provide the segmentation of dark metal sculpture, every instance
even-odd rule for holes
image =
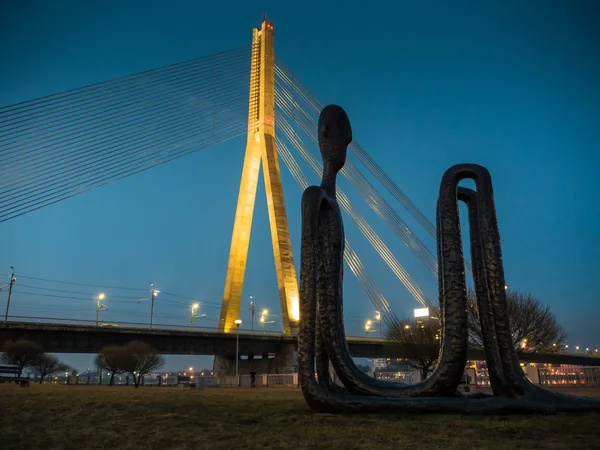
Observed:
[[[321,113],[318,126],[319,145],[323,160],[323,176],[321,185],[306,188],[302,201],[302,235],[300,287],[300,323],[298,360],[300,382],[304,396],[311,409],[316,412],[397,412],[513,413],[600,410],[600,401],[558,394],[536,387],[528,381],[520,367],[512,342],[506,307],[505,286],[499,235],[490,174],[485,168],[472,164],[456,165],[447,170],[442,179],[437,207],[437,229],[439,280],[439,299],[441,315],[442,335],[438,366],[428,379],[415,385],[400,385],[375,379],[364,374],[353,363],[345,337],[343,321],[343,268],[344,234],[342,217],[336,198],[336,176],[345,163],[347,147],[353,138],[347,114],[339,106],[329,105]],[[461,395],[457,391],[467,360],[468,332],[466,286],[457,200],[465,201],[469,210],[471,248],[476,292],[484,335],[484,349],[494,395]],[[466,177],[474,180],[478,191],[458,187],[458,183]],[[329,374],[330,361],[344,387],[333,384]]]

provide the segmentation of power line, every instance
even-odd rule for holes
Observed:
[[[86,283],[81,283],[65,281],[44,278],[27,276],[25,275],[18,274],[19,279],[20,278],[30,279],[34,280],[50,282],[73,285],[93,287],[98,287],[108,289],[119,289],[123,290],[144,291],[148,291],[147,289],[127,287],[123,287],[103,285],[92,284]]]
[[[95,284],[74,282],[27,276],[18,274],[19,278],[55,283],[80,286],[100,288],[106,290],[111,290],[109,289],[136,291],[149,292],[149,290],[140,288],[114,286]],[[203,301],[196,298],[181,295],[163,291],[160,291],[161,299],[163,295],[189,300],[200,303],[202,305],[222,307],[218,303]],[[65,290],[61,290],[25,285],[22,284],[19,286],[37,289],[58,292],[69,293],[83,295],[89,295],[91,298],[99,293],[91,294]],[[108,298],[139,299],[139,296],[121,296],[110,294]],[[168,302],[174,304],[189,306],[190,304],[167,299],[159,300],[157,296],[157,301]],[[20,292],[26,294],[51,296],[46,294],[34,293],[30,293]],[[85,300],[89,300],[89,298],[61,297],[66,298]]]

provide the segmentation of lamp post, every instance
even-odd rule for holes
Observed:
[[[16,283],[16,278],[14,275],[14,268],[15,267],[11,266],[11,276],[9,290],[6,310],[4,322],[6,323],[7,321],[12,292],[12,288],[15,281]]]
[[[201,318],[206,316],[206,314],[198,315],[197,312],[199,308],[199,303],[194,303],[191,308],[190,325],[192,328],[193,326],[193,320],[197,318]]]
[[[155,290],[153,286],[154,286],[153,283],[150,283],[151,289],[151,310],[150,325],[150,329],[152,329],[153,319],[153,314],[154,302],[155,298],[158,294],[161,291]]]
[[[267,321],[268,311],[267,309],[264,309],[261,313],[260,321],[263,335],[265,334],[264,326],[267,324],[275,323],[275,321]]]
[[[100,302],[106,298],[105,293],[100,293],[99,295],[98,293],[96,300],[97,304],[96,313],[96,327],[100,326],[99,325],[99,312],[102,310],[107,310],[108,308],[103,304]]]
[[[371,320],[367,320],[365,323],[365,335],[368,336],[368,334],[371,330],[372,325],[372,321]]]
[[[374,318],[377,323],[378,321],[378,326],[380,334],[381,337],[382,335],[382,316],[380,311],[375,311],[375,316]]]
[[[255,306],[254,299],[252,295],[249,296],[250,302],[250,307],[248,308],[251,312],[252,320],[251,327],[251,331],[253,335],[254,331],[254,326]]]
[[[242,323],[242,320],[238,319],[237,318],[234,322],[236,326],[236,366],[235,370],[236,380],[236,387],[239,387],[238,363],[239,361],[239,328]]]

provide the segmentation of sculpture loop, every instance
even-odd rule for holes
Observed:
[[[298,339],[298,356],[300,385],[309,407],[316,412],[403,412],[488,413],[553,413],[561,411],[600,411],[600,401],[558,394],[538,387],[529,382],[521,369],[512,341],[506,305],[505,283],[499,235],[490,173],[483,167],[473,164],[459,164],[448,169],[442,178],[436,212],[439,296],[442,329],[440,350],[437,367],[428,379],[414,385],[401,385],[374,379],[358,369],[351,358],[343,327],[343,268],[344,234],[342,217],[336,197],[336,176],[345,164],[347,147],[352,140],[351,125],[345,112],[340,106],[328,105],[320,114],[318,128],[319,145],[323,161],[323,175],[321,185],[307,188],[302,197],[302,230],[300,292],[300,327]],[[468,331],[466,286],[458,207],[458,199],[468,205],[471,251],[475,287],[483,332],[484,351],[494,396],[464,396],[456,392],[467,363]],[[459,182],[466,177],[475,181],[476,191],[459,187]],[[328,375],[330,361],[344,388],[334,384]]]

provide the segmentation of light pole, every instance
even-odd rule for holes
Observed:
[[[150,283],[151,289],[151,310],[150,325],[150,329],[152,329],[153,319],[153,314],[154,302],[155,298],[158,294],[161,291],[155,290],[153,286],[154,286],[153,283]]]
[[[375,321],[377,321],[379,326],[380,336],[382,336],[382,316],[380,311],[375,311],[375,318],[374,316]]]
[[[4,322],[6,323],[7,321],[9,310],[10,303],[12,292],[12,288],[15,281],[16,283],[16,278],[14,275],[14,268],[15,267],[11,266],[11,272],[12,270],[10,283],[6,310]]]
[[[268,311],[267,309],[264,309],[261,313],[260,321],[263,335],[265,334],[264,326],[267,324],[275,323],[275,321],[267,321]]]
[[[206,316],[206,314],[198,315],[196,314],[199,308],[199,303],[194,303],[191,308],[190,326],[193,327],[193,320],[197,318],[201,318]]]
[[[242,320],[238,319],[234,321],[234,322],[236,326],[236,367],[235,371],[236,377],[236,387],[239,387],[238,363],[239,361],[239,328],[242,323]]]
[[[98,324],[99,318],[99,312],[102,310],[107,310],[108,308],[103,304],[100,302],[106,298],[105,293],[102,293],[98,294],[96,299],[97,303],[96,314],[96,327],[98,327],[99,323]]]
[[[249,296],[250,302],[250,307],[247,309],[251,310],[252,322],[251,327],[251,331],[253,335],[254,332],[254,322],[255,310],[255,306],[254,299],[252,295]]]
[[[367,320],[365,323],[365,335],[368,336],[368,333],[375,330],[371,330],[372,325],[372,321],[371,320]]]

